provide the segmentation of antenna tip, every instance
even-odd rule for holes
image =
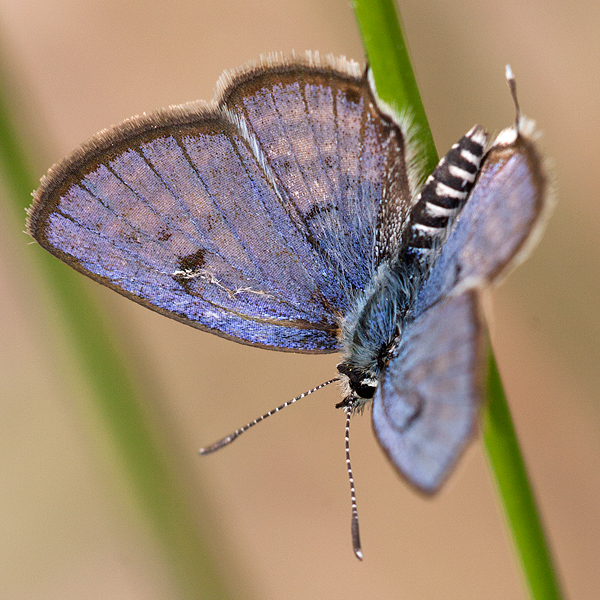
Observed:
[[[517,92],[517,86],[515,77],[513,72],[511,66],[507,64],[505,68],[505,75],[506,79],[514,105],[515,109],[515,128],[518,134],[521,117],[520,109],[518,101]]]
[[[505,67],[505,77],[508,82],[516,80],[515,79],[514,74],[510,65],[508,63]]]

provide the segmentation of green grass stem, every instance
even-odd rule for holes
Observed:
[[[520,560],[531,598],[535,600],[557,600],[562,598],[556,572],[529,481],[492,351],[490,346],[488,354],[487,402],[483,412],[483,438],[490,464]],[[400,17],[393,0],[354,0],[355,13],[379,96],[388,104],[400,111],[411,110],[415,123],[419,127],[418,136],[426,151],[428,168],[432,171],[437,161],[437,155],[402,32]]]
[[[152,528],[163,555],[172,568],[173,578],[180,591],[182,600],[229,599],[222,571],[217,569],[203,530],[193,513],[175,472],[148,422],[148,416],[144,411],[142,394],[129,367],[122,359],[124,352],[117,350],[117,342],[102,312],[87,292],[82,276],[34,245],[28,245],[30,240],[24,234],[22,238],[24,253],[37,278],[55,297],[65,338],[72,342],[73,352],[92,390],[96,407],[104,422],[136,496],[142,513]],[[0,171],[10,196],[3,203],[13,205],[15,227],[24,230],[25,209],[31,202],[31,192],[38,186],[40,174],[34,175],[27,150],[15,127],[11,109],[11,100],[6,77],[0,72]]]

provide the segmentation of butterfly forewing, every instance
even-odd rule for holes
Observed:
[[[294,63],[246,70],[230,80],[216,106],[191,104],[132,120],[96,137],[48,174],[37,193],[28,223],[31,232],[41,245],[75,268],[143,304],[186,323],[247,343],[299,352],[324,352],[336,350],[338,324],[356,293],[367,286],[373,271],[375,222],[390,155],[401,153],[402,133],[375,108],[366,77],[358,75],[354,64],[337,61],[335,70],[326,60],[322,67]],[[260,114],[256,107],[261,103],[270,109]]]
[[[401,197],[390,202],[397,211],[397,218],[403,221],[409,209],[408,181],[406,170],[403,133],[397,124],[380,112],[366,76],[344,76],[337,70],[308,68],[299,73],[296,66],[247,75],[225,95],[224,103],[241,122],[255,144],[260,162],[276,184],[278,191],[290,212],[290,219],[305,231],[312,244],[335,277],[321,282],[324,287],[342,284],[354,290],[363,290],[373,278],[375,257],[374,237],[379,208],[395,194]]]
[[[296,229],[276,221],[282,210],[247,145],[231,124],[200,113],[195,123],[155,129],[149,133],[128,132],[125,142],[111,145],[106,154],[96,148],[77,165],[78,172],[56,173],[64,182],[51,177],[38,193],[37,203],[30,217],[31,231],[39,242],[71,265],[132,298],[177,319],[252,343],[308,350],[335,347],[335,321],[324,319],[316,284],[296,252],[304,251],[310,260],[310,247]],[[276,260],[281,270],[278,274],[265,268],[265,259]]]

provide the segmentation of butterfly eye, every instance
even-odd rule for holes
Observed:
[[[370,378],[365,378],[360,380],[353,388],[353,390],[358,398],[366,400],[372,399],[374,395],[377,388],[378,383],[376,379]]]

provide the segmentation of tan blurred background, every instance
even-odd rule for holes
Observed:
[[[178,324],[134,304],[90,281],[147,384],[149,413],[162,423],[192,498],[204,498],[197,519],[210,519],[219,538],[213,541],[235,596],[271,599],[339,598],[494,599],[526,597],[479,440],[475,443],[440,496],[431,501],[418,497],[398,479],[373,439],[369,417],[353,420],[352,445],[365,559],[360,565],[350,551],[348,486],[343,459],[343,414],[332,409],[338,392],[330,388],[283,413],[219,454],[200,460],[195,450],[266,410],[333,376],[336,357],[294,356],[242,347]],[[600,150],[600,5],[594,2],[405,0],[401,5],[408,42],[438,148],[441,154],[475,122],[496,131],[512,122],[513,110],[503,77],[504,64],[510,61],[519,81],[521,106],[545,131],[544,146],[555,161],[561,198],[546,234],[532,258],[494,293],[494,345],[525,455],[568,593],[576,599],[598,598],[600,542],[600,311],[600,208],[598,179]],[[24,226],[5,211],[0,230],[0,597],[13,600],[161,599],[177,597],[169,572],[142,517],[68,346],[57,330],[51,297],[28,276],[26,254],[40,251],[20,233]],[[39,174],[96,131],[136,113],[197,98],[210,99],[219,74],[265,52],[313,49],[364,59],[350,4],[346,0],[253,1],[0,0],[0,46],[12,76],[19,117],[37,152]]]

